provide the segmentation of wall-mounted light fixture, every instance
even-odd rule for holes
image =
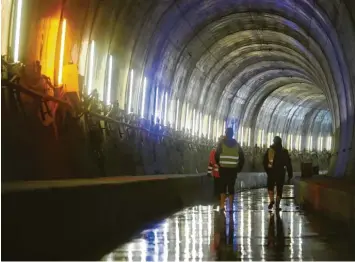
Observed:
[[[16,17],[15,32],[14,51],[14,62],[18,62],[19,60],[19,50],[20,42],[21,24],[22,6],[23,3],[22,0],[17,0]]]
[[[247,143],[247,144],[250,148],[251,140],[251,128],[248,128],[248,135],[247,140],[248,138]]]
[[[185,120],[185,129],[189,129],[189,121],[188,123],[189,119],[188,117],[189,115],[189,105],[190,104],[186,103],[186,107]]]
[[[196,123],[195,109],[193,109],[192,122],[192,134],[195,134],[195,123],[196,125],[195,121]]]
[[[63,72],[64,54],[65,46],[66,28],[66,19],[64,19],[62,23],[61,31],[60,54],[59,61],[58,78],[58,85],[62,85],[63,84],[62,79],[63,81]]]
[[[179,115],[179,99],[177,99],[176,110],[176,114],[175,125],[175,129],[178,130]]]
[[[244,129],[242,125],[240,128],[240,141],[242,147],[244,144]]]
[[[142,97],[141,112],[141,117],[144,118],[145,102],[145,96],[146,90],[147,80],[145,76],[144,79],[143,84]]]
[[[166,126],[168,121],[167,120],[167,106],[168,94],[169,93],[165,92],[165,97],[164,112],[164,125]]]
[[[332,137],[330,136],[328,136],[327,141],[327,149],[329,152],[332,148]]]
[[[92,40],[90,48],[89,59],[89,71],[88,88],[88,94],[91,94],[93,86],[93,76],[94,60],[95,46],[95,42]]]
[[[313,147],[313,138],[314,137],[310,136],[308,138],[308,150],[311,151]]]
[[[216,120],[216,141],[218,141],[219,133],[219,120]]]
[[[111,96],[112,80],[112,68],[113,66],[112,55],[109,55],[108,64],[108,73],[107,86],[106,103],[108,106],[111,102]]]
[[[208,118],[208,126],[207,137],[209,140],[210,136],[211,122],[211,115],[209,115]]]
[[[294,149],[293,148],[293,136],[291,133],[290,138],[290,150]]]
[[[199,134],[200,138],[202,135],[203,123],[202,119],[203,121],[202,117],[202,113],[200,111],[200,118],[199,116],[200,123]]]
[[[131,113],[132,111],[132,99],[133,87],[134,75],[134,71],[135,70],[131,69],[130,74],[129,92],[128,110],[128,113]]]

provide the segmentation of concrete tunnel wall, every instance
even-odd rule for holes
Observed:
[[[69,0],[33,0],[23,1],[19,60],[29,64],[36,60],[42,63],[42,73],[57,82],[60,38],[62,20],[66,20],[67,26],[63,65],[71,63],[77,64],[83,84],[81,88],[86,93],[91,43],[95,40],[95,52],[92,88],[98,90],[102,98],[107,97],[107,76],[109,55],[113,56],[113,70],[111,100],[118,100],[121,108],[128,109],[129,89],[132,83],[132,107],[135,113],[141,113],[143,80],[147,78],[145,107],[145,117],[149,119],[153,115],[167,116],[170,123],[181,128],[191,129],[191,121],[198,115],[198,130],[206,135],[210,118],[211,122],[211,137],[217,137],[221,132],[225,119],[236,119],[238,128],[251,129],[251,144],[258,143],[257,132],[262,129],[267,133],[281,133],[285,142],[290,135],[302,137],[302,148],[307,147],[307,139],[312,136],[314,145],[319,137],[332,135],[334,156],[332,160],[332,175],[353,177],[355,173],[354,132],[355,51],[352,45],[355,41],[354,26],[354,4],[350,1],[326,1],[290,0],[285,2],[256,0],[250,1],[243,0],[235,1],[225,0],[161,1]],[[2,54],[12,56],[14,47],[12,30],[10,24],[18,0],[5,0],[2,9],[2,37],[10,41],[2,41]],[[164,109],[163,102],[167,95],[169,102],[168,112]],[[130,82],[130,69],[134,70],[134,83]],[[156,96],[161,103],[156,104]]]
[[[65,127],[60,130],[58,139],[54,136],[53,127],[44,127],[37,114],[31,110],[32,104],[25,104],[25,114],[9,101],[9,94],[2,89],[2,120],[6,123],[2,128],[2,133],[5,138],[2,143],[2,149],[4,153],[2,157],[2,181],[6,182],[22,180],[42,180],[76,178],[93,178],[103,176],[109,177],[131,175],[178,174],[187,174],[206,173],[210,146],[195,144],[166,137],[158,137],[147,132],[134,129],[124,129],[122,138],[117,128],[108,132],[104,130],[102,134],[102,149],[104,156],[105,174],[101,170],[92,146],[90,135],[85,118],[77,119],[69,118]],[[242,174],[243,178],[237,180],[236,189],[243,189],[244,185],[251,187],[258,187],[265,182],[261,175]],[[258,154],[255,160],[250,153],[246,153],[246,159],[243,172],[263,172],[262,161],[262,155]],[[300,163],[298,158],[292,158],[294,171],[300,171]],[[328,163],[321,163],[320,167],[323,171],[328,168]]]
[[[120,130],[116,128],[109,133],[105,130],[101,136],[102,142],[100,146],[104,156],[104,174],[100,167],[90,135],[85,118],[79,119],[68,118],[66,125],[60,132],[58,139],[54,136],[53,127],[44,127],[36,112],[31,111],[31,104],[25,107],[25,115],[14,106],[2,106],[2,122],[7,123],[2,126],[3,143],[2,141],[2,150],[7,153],[2,154],[2,181],[27,180],[40,180],[74,178],[92,178],[102,176],[146,175],[159,174],[186,174],[207,173],[208,158],[210,149],[208,146],[192,144],[187,142],[175,140],[168,137],[164,138],[134,129],[123,129],[123,137],[119,135]],[[2,105],[6,104],[8,94],[2,90]]]

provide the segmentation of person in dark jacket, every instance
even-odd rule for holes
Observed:
[[[282,140],[279,136],[275,136],[273,145],[266,151],[263,161],[264,168],[267,174],[267,185],[269,197],[270,202],[268,208],[272,209],[275,203],[274,196],[274,188],[276,184],[277,189],[276,204],[276,209],[280,211],[280,202],[282,198],[283,187],[285,180],[285,166],[287,170],[288,174],[289,181],[293,176],[293,171],[290,157],[288,151],[282,147]]]
[[[220,210],[223,212],[226,198],[226,194],[228,194],[229,198],[230,211],[234,210],[233,209],[234,189],[237,176],[237,173],[241,171],[243,167],[244,163],[244,155],[243,151],[241,147],[233,137],[233,128],[227,128],[225,138],[218,144],[217,149],[215,154],[215,158],[216,162],[219,167],[220,183],[221,188],[220,189]]]

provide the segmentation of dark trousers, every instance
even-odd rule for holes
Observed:
[[[220,191],[219,189],[220,194],[227,194],[231,195],[235,193],[234,191],[236,191],[234,189],[237,176],[237,169],[235,168],[226,168],[220,167],[219,171],[220,177]]]
[[[213,177],[214,183],[214,198],[215,196],[218,200],[220,196],[220,178]]]
[[[277,195],[281,200],[282,196],[283,188],[285,179],[285,175],[269,174],[268,173],[267,180],[267,185],[268,191],[273,191],[276,184],[277,191]]]

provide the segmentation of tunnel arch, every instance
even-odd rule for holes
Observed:
[[[46,74],[55,79],[56,66],[51,65],[57,62],[50,58],[49,45],[42,56],[41,39],[47,34],[46,23],[60,32],[59,20],[68,19],[68,42],[66,46],[65,63],[72,62],[79,65],[79,74],[86,79],[91,40],[95,41],[96,47],[94,83],[102,96],[106,93],[108,56],[112,55],[114,60],[114,71],[112,96],[119,101],[121,109],[127,109],[127,102],[130,86],[130,70],[134,69],[135,80],[133,93],[134,109],[136,113],[141,111],[142,83],[146,76],[148,93],[144,105],[146,118],[154,115],[156,90],[168,95],[171,106],[169,113],[172,122],[176,113],[176,103],[179,99],[179,118],[185,119],[184,104],[188,104],[203,116],[203,126],[206,126],[206,115],[218,115],[211,120],[219,119],[221,123],[227,118],[237,118],[248,112],[246,121],[251,124],[250,117],[255,123],[262,114],[266,103],[275,104],[273,120],[282,129],[303,128],[316,135],[320,129],[334,137],[334,151],[338,153],[334,174],[341,176],[354,170],[355,156],[349,145],[354,145],[354,117],[355,55],[352,45],[355,41],[353,12],[348,1],[300,0],[273,1],[257,0],[210,0],[172,1],[137,0],[133,1],[97,0],[86,1],[34,0],[33,5],[27,7],[32,19],[40,22],[23,26],[29,30],[25,37],[31,44],[22,52],[25,61],[41,60]],[[284,81],[284,85],[291,84],[294,78],[301,76],[306,79],[312,92],[304,93],[295,100],[279,91],[287,88],[278,87],[258,88],[259,92],[254,92],[260,80],[260,73],[270,78],[288,75],[289,79]],[[242,100],[239,95],[249,96],[250,105],[239,107]],[[294,94],[301,89],[296,89],[289,93]],[[7,52],[2,44],[2,53]]]
[[[342,80],[343,77],[338,77],[340,76],[335,74],[337,73],[332,72],[331,74],[327,73],[325,74],[329,77],[335,77],[335,79],[337,83],[336,85],[338,86],[338,84],[342,82],[343,78]],[[337,119],[341,119],[340,114],[339,112],[338,114],[334,113],[334,111],[342,110],[337,106],[334,108],[333,109],[334,119],[337,121]],[[325,42],[325,48],[329,47],[333,42],[327,38]],[[181,80],[179,81],[175,81],[175,83],[176,83],[184,88],[184,86],[188,86],[190,84],[181,85]],[[310,22],[309,29],[311,26],[315,26],[315,24],[314,20],[310,19],[311,23]],[[189,76],[185,78],[185,81],[190,81],[186,79],[194,79],[194,77]],[[332,34],[332,32],[326,31],[326,35],[329,36],[333,35]],[[334,61],[338,61],[336,60],[340,58],[334,58],[337,55],[333,55],[333,62],[334,65]],[[329,96],[328,94],[328,99],[330,100],[335,96]],[[333,86],[331,89],[334,93],[334,90],[336,90]],[[341,114],[343,115],[347,113],[346,112],[342,112]],[[336,124],[335,126],[339,126],[341,124],[337,123]],[[183,60],[186,60],[186,57],[184,57]],[[178,77],[176,73],[175,76],[176,77],[180,78]],[[332,63],[330,63],[330,66],[332,66]],[[203,94],[205,92],[203,91],[202,91]],[[197,93],[201,93],[202,92],[197,92]],[[209,50],[206,52],[210,52]],[[207,77],[204,79],[208,79]],[[324,22],[324,18],[323,21],[321,22]],[[186,74],[186,71],[185,73],[182,74]],[[191,67],[194,68],[194,67],[195,66]],[[184,78],[184,77],[185,76],[181,77]],[[338,121],[341,122],[341,121],[342,120]],[[329,59],[329,54],[328,57]]]

